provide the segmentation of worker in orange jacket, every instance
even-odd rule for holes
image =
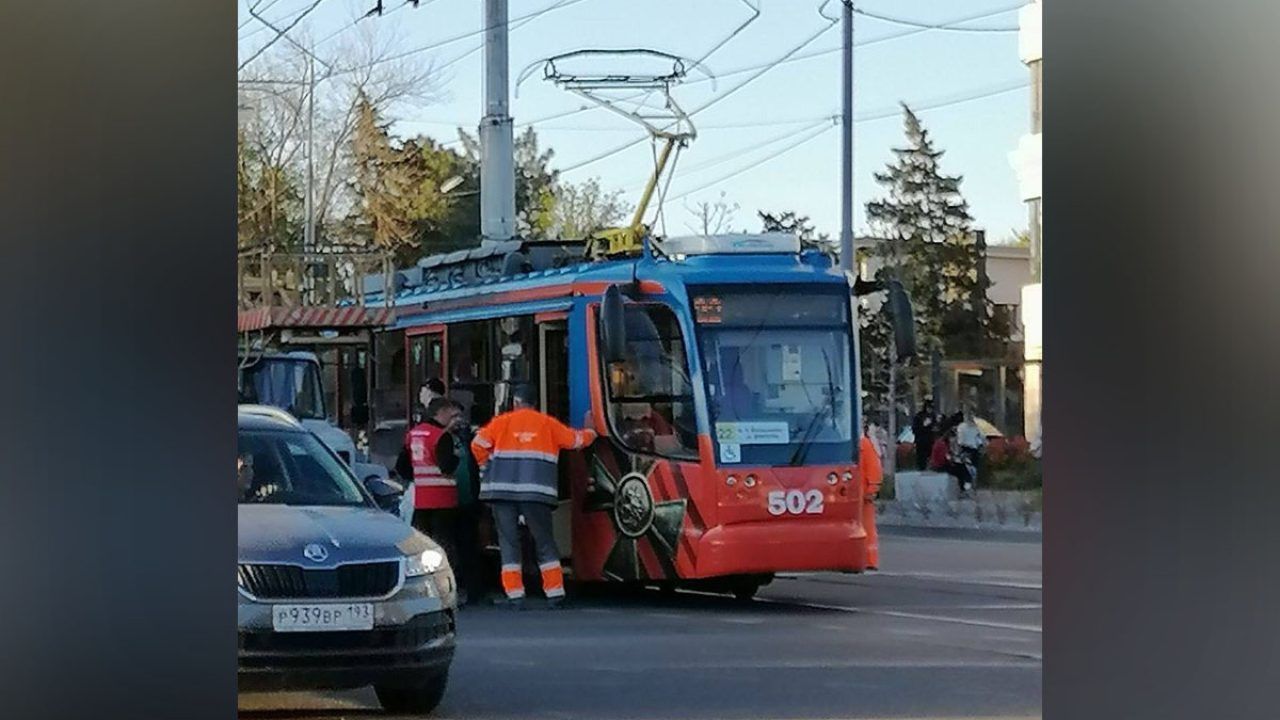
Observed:
[[[480,486],[480,499],[490,503],[498,538],[502,566],[501,580],[507,599],[513,606],[520,607],[525,594],[521,565],[519,518],[523,517],[533,539],[544,591],[550,607],[558,607],[565,596],[563,573],[552,529],[552,511],[558,502],[558,457],[561,450],[584,448],[596,439],[594,430],[573,430],[552,417],[533,408],[534,398],[530,387],[518,387],[513,394],[513,410],[498,416],[476,433],[471,445],[476,462],[485,467]]]
[[[883,482],[883,469],[875,443],[864,431],[859,442],[859,467],[862,483],[863,497],[862,522],[866,532],[865,546],[866,550],[866,567],[873,570],[878,569],[878,538],[876,530],[876,509],[875,500]]]

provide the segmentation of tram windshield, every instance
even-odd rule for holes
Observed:
[[[815,292],[813,288],[716,287],[698,287],[691,294],[717,455],[721,464],[794,465],[847,462],[853,457],[852,361],[849,326],[850,297],[845,293]]]

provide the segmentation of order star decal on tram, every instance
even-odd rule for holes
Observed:
[[[375,342],[374,397],[399,399],[374,406],[378,428],[404,428],[404,412],[428,378],[439,377],[476,427],[503,409],[516,384],[535,388],[540,409],[569,425],[594,427],[601,435],[590,447],[562,455],[555,533],[575,580],[699,587],[749,596],[779,571],[861,571],[867,567],[857,458],[860,429],[854,295],[868,291],[816,251],[803,251],[794,235],[761,234],[655,240],[647,235],[636,253],[593,258],[587,244],[511,241],[425,260],[399,275],[393,300],[397,319]],[[890,307],[910,307],[899,286],[890,287]],[[910,328],[910,319],[897,325],[901,341]],[[381,301],[374,290],[365,302]]]

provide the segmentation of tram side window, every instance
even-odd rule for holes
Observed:
[[[405,422],[409,416],[409,409],[407,404],[408,386],[406,373],[405,336],[403,331],[377,333],[375,342],[373,404],[375,423],[393,421]]]
[[[531,389],[535,395],[539,395],[537,332],[533,316],[517,316],[503,318],[494,321],[496,331],[499,362],[496,387],[495,408],[499,412],[509,407],[512,389],[519,384]],[[540,406],[540,396],[535,401],[535,407]]]
[[[627,338],[627,360],[607,368],[610,423],[616,435],[625,446],[635,451],[684,459],[697,458],[697,432],[689,372],[683,337],[677,318],[669,308],[659,305],[630,305],[626,311]]]
[[[481,426],[492,417],[493,404],[491,360],[493,348],[490,321],[475,321],[450,325],[448,333],[448,393],[450,398],[461,404],[465,418],[473,425]]]

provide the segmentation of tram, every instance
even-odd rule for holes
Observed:
[[[769,233],[644,240],[641,251],[627,257],[593,257],[579,245],[512,241],[427,259],[398,274],[389,292],[382,280],[370,283],[364,304],[393,306],[395,322],[377,332],[371,366],[374,423],[390,440],[381,454],[393,455],[423,382],[439,377],[476,427],[504,408],[515,384],[536,388],[541,409],[573,427],[594,427],[601,435],[591,447],[563,455],[555,533],[574,580],[713,587],[746,597],[783,571],[862,571],[866,566],[858,468],[859,413],[855,281],[819,251],[803,250],[795,235]],[[363,370],[370,358],[348,358]]]

